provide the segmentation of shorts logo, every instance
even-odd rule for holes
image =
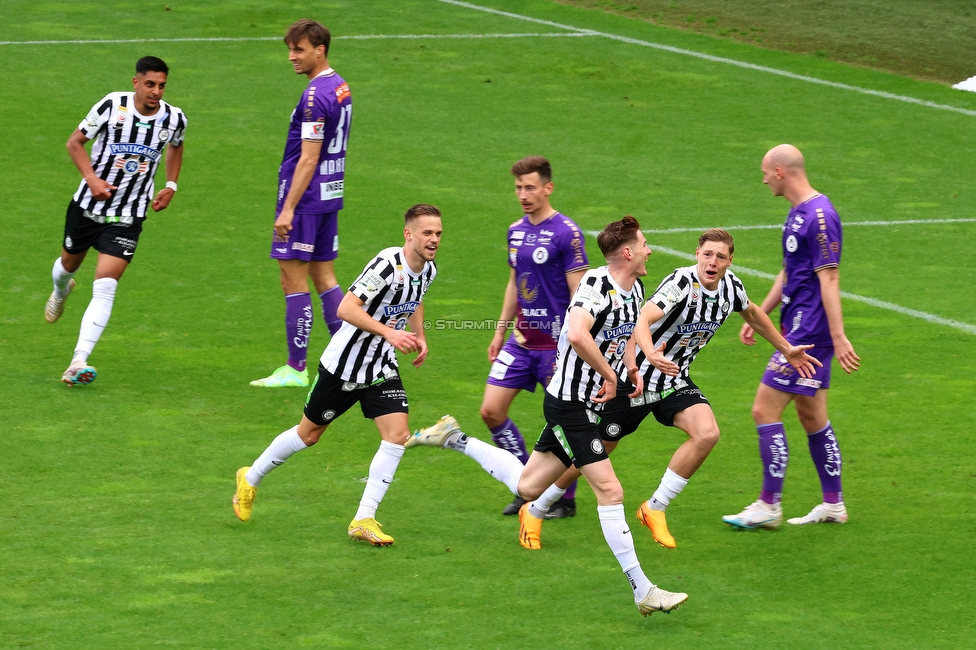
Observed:
[[[73,244],[72,240],[70,236],[66,236],[68,237],[65,237],[65,248],[69,248],[68,249],[72,248],[72,244]]]
[[[795,236],[791,234],[787,237],[786,244],[786,250],[791,253],[796,251],[798,248],[798,244],[797,240]]]
[[[541,264],[545,263],[548,259],[549,255],[548,250],[544,247],[540,246],[533,251],[532,257],[533,261],[537,264]]]
[[[801,377],[796,380],[797,385],[805,386],[817,389],[819,389],[823,381],[811,379]]]
[[[330,409],[323,412],[322,416],[323,420],[328,421],[333,420],[336,416],[336,412]]]
[[[606,430],[607,434],[612,437],[616,437],[620,435],[621,431],[620,424],[609,424]]]
[[[314,244],[308,244],[297,242],[292,243],[292,250],[297,250],[309,253],[313,253],[315,248]]]
[[[590,444],[591,450],[596,454],[602,454],[604,451],[604,447],[602,443],[599,439],[593,439]]]

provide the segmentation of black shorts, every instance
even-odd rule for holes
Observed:
[[[84,211],[78,203],[72,200],[67,208],[63,244],[65,250],[72,255],[82,253],[93,247],[99,252],[131,262],[135,252],[145,218],[136,218],[132,224],[114,223],[99,223],[83,215]]]
[[[697,404],[710,404],[696,385],[688,379],[687,385],[669,393],[665,391],[664,396],[648,392],[636,398],[627,397],[634,390],[634,386],[618,384],[616,397],[605,405],[601,413],[600,432],[601,439],[605,441],[616,441],[634,432],[648,415],[653,414],[658,422],[665,426],[674,426],[673,421],[675,416],[682,411]]]
[[[568,467],[574,464],[577,468],[609,458],[600,437],[599,416],[580,401],[562,401],[545,391],[543,406],[544,414],[547,424],[534,448],[535,451],[552,453]]]
[[[408,413],[407,396],[400,378],[396,377],[367,385],[344,381],[339,377],[329,372],[319,363],[318,373],[307,396],[304,413],[309,420],[320,426],[329,424],[359,401],[364,418],[371,419],[392,413]]]

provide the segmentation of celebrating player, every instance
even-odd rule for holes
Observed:
[[[488,358],[491,365],[480,413],[496,445],[512,453],[524,464],[528,458],[523,436],[508,414],[511,403],[521,390],[535,391],[536,382],[547,387],[554,371],[558,336],[569,301],[588,265],[582,232],[574,222],[551,207],[549,197],[553,191],[552,172],[549,161],[540,156],[528,156],[511,167],[517,195],[525,215],[508,228],[508,242],[510,275],[497,328],[488,349]],[[575,482],[547,514],[549,518],[575,516]],[[516,515],[525,501],[518,496],[502,510],[505,515]],[[511,335],[506,342],[507,325],[514,318],[516,323]]]
[[[813,352],[823,365],[811,378],[800,374],[786,364],[779,353],[773,355],[761,380],[752,409],[757,428],[763,469],[763,485],[759,499],[740,513],[723,517],[725,523],[742,528],[778,528],[782,520],[781,495],[788,458],[788,448],[782,417],[783,410],[793,400],[821,483],[824,500],[805,516],[788,519],[789,524],[845,523],[848,518],[841,487],[841,453],[827,411],[827,392],[830,380],[831,360],[835,355],[843,370],[849,374],[859,368],[860,360],[845,334],[841,306],[839,282],[842,230],[838,215],[829,199],[812,188],[806,176],[804,158],[796,147],[785,144],[774,147],[764,156],[761,166],[763,181],[775,196],[784,196],[792,205],[783,230],[784,265],[760,308],[768,313],[781,304],[780,321],[787,340],[808,342],[817,345]],[[740,332],[740,338],[747,346],[754,343],[753,329],[747,323]]]
[[[119,281],[134,256],[149,205],[157,212],[167,208],[176,192],[183,155],[183,142],[187,119],[179,108],[162,101],[167,82],[169,68],[160,58],[149,56],[137,60],[132,92],[112,92],[95,104],[67,141],[67,150],[83,178],[67,210],[61,256],[55,261],[52,273],[54,289],[45,306],[45,319],[52,324],[62,316],[66,299],[77,284],[73,278],[92,246],[98,251],[92,299],[82,319],[79,336],[71,363],[60,380],[70,386],[89,384],[97,377],[96,369],[88,364],[88,359],[110,318]],[[155,173],[165,148],[166,187],[153,196]],[[86,142],[94,139],[90,156],[83,146]]]
[[[285,321],[289,360],[266,378],[252,381],[250,385],[259,387],[308,386],[307,349],[313,317],[308,281],[310,277],[321,300],[323,317],[331,334],[335,334],[342,323],[336,312],[343,295],[334,273],[333,261],[338,255],[338,212],[343,206],[345,157],[352,116],[352,103],[348,85],[330,66],[327,57],[331,36],[328,30],[315,20],[300,20],[292,25],[284,38],[295,73],[306,75],[309,83],[291,117],[282,164],[279,169],[277,208],[270,256],[278,261],[286,306]]]
[[[634,432],[650,413],[662,424],[679,428],[690,437],[675,452],[656,491],[637,511],[638,520],[650,529],[656,542],[668,548],[676,548],[676,543],[668,529],[665,516],[666,507],[684,488],[718,441],[720,432],[710,404],[690,377],[690,367],[697,355],[732,312],[738,312],[749,325],[782,353],[786,361],[802,376],[811,378],[820,362],[805,353],[812,345],[793,346],[778,332],[766,313],[749,300],[742,283],[729,268],[733,260],[734,243],[730,233],[720,229],[710,229],[699,236],[695,265],[677,269],[664,279],[641,311],[633,337],[640,349],[635,359],[644,387],[643,394],[627,398],[634,386],[621,384],[614,399],[605,406],[599,425],[602,439],[609,455],[622,438]],[[529,507],[521,520],[520,543],[528,548],[541,548],[540,536],[542,519],[561,488],[577,477],[580,471],[573,467]]]
[[[616,396],[617,378],[626,366],[636,387],[635,398],[643,388],[634,359],[634,347],[630,339],[643,299],[643,287],[638,278],[646,274],[645,264],[650,251],[636,219],[630,216],[609,224],[597,237],[598,244],[608,264],[586,272],[571,299],[567,319],[560,333],[557,368],[544,396],[543,410],[547,423],[527,463],[523,466],[512,454],[465,435],[454,418],[447,415],[436,424],[413,435],[407,445],[441,446],[459,451],[477,461],[492,476],[506,485],[513,493],[529,500],[537,497],[575,463],[597,496],[599,520],[606,540],[628,578],[639,612],[646,616],[657,610],[668,612],[687,600],[687,594],[668,592],[653,585],[641,570],[623,508],[623,491],[600,439],[597,412]],[[522,520],[529,505],[525,503],[518,514]]]
[[[442,234],[441,215],[434,205],[417,204],[405,213],[404,246],[384,249],[370,261],[338,306],[338,315],[344,322],[322,355],[316,380],[308,394],[301,423],[277,436],[253,464],[239,469],[236,476],[237,487],[233,502],[235,513],[244,522],[250,518],[255,494],[263,478],[294,454],[316,444],[329,424],[358,402],[365,418],[372,418],[383,440],[370,465],[367,483],[357,513],[347,529],[350,538],[367,541],[376,546],[391,545],[394,539],[382,531],[374,515],[392,480],[409,437],[407,396],[399,375],[395,350],[405,353],[418,352],[413,365],[420,368],[428,354],[423,325],[423,297],[437,273],[434,259]]]

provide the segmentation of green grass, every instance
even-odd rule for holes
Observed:
[[[288,116],[305,82],[289,70],[281,42],[0,46],[1,167],[0,350],[6,376],[1,398],[0,647],[67,648],[478,647],[680,647],[963,647],[973,638],[974,408],[973,335],[846,300],[847,331],[864,363],[851,378],[836,369],[830,411],[844,453],[847,526],[737,534],[719,521],[754,499],[761,479],[749,406],[770,347],[739,345],[734,318],[696,362],[693,375],[713,403],[724,439],[668,513],[679,548],[668,553],[635,528],[638,553],[651,579],[692,596],[675,615],[641,619],[600,532],[591,491],[581,487],[578,517],[546,524],[542,552],[526,553],[515,541],[516,523],[497,514],[510,495],[469,460],[452,453],[417,449],[406,456],[378,516],[397,544],[378,550],[345,539],[379,436],[353,409],[319,443],[263,482],[252,522],[238,523],[229,507],[234,473],[299,417],[303,391],[257,391],[246,384],[280,364],[285,352],[277,268],[267,257],[276,175]],[[973,217],[972,117],[873,97],[597,38],[475,40],[335,40],[330,61],[350,82],[356,105],[337,273],[347,284],[378,249],[398,243],[403,209],[418,201],[440,204],[446,218],[437,279],[425,304],[428,319],[495,319],[506,279],[504,229],[519,214],[507,168],[523,154],[544,153],[556,167],[554,204],[589,230],[631,212],[648,228],[779,223],[789,207],[760,184],[759,160],[769,146],[788,140],[805,150],[813,184],[832,198],[845,221]],[[137,258],[122,282],[110,325],[91,359],[101,373],[93,386],[70,391],[57,381],[69,358],[92,285],[89,261],[61,322],[51,327],[41,319],[67,202],[79,180],[62,144],[92,103],[111,90],[126,88],[134,60],[147,52],[163,57],[172,68],[166,99],[186,110],[190,120],[180,192],[168,211],[150,216]],[[844,290],[973,324],[976,223],[847,228],[842,278]],[[275,35],[308,10],[289,3],[235,3],[83,5],[3,3],[0,40]],[[496,8],[972,109],[976,100],[936,84],[745,45],[552,2],[491,0]],[[486,435],[476,416],[487,372],[485,332],[431,330],[429,362],[421,370],[403,367],[416,427],[450,410],[476,435]],[[436,2],[330,1],[318,16],[338,34],[553,32],[551,28]],[[629,515],[653,491],[681,435],[650,422],[614,454]],[[796,418],[787,414],[793,457],[786,485],[786,515],[806,513],[820,494]],[[736,264],[775,273],[780,255],[777,231],[736,230]],[[511,413],[531,442],[542,423],[540,394],[520,396]],[[649,285],[683,262],[658,252],[649,260]],[[692,251],[695,234],[650,235],[651,244]],[[328,343],[320,319],[313,330],[312,357]],[[751,296],[761,300],[769,282],[745,278]]]
[[[705,34],[778,50],[784,50],[953,84],[976,74],[973,58],[961,54],[976,49],[976,7],[967,0],[944,0],[919,2],[915,0],[791,0],[736,2],[725,0],[636,0],[625,2],[617,0],[558,0],[566,4],[588,7]]]

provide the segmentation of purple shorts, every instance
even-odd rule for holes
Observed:
[[[292,224],[293,228],[286,237],[280,237],[273,232],[273,238],[270,257],[274,259],[296,259],[306,261],[331,261],[338,257],[338,211],[324,214],[305,214],[295,213]]]
[[[773,354],[761,379],[762,383],[775,389],[784,392],[809,396],[815,395],[817,390],[829,388],[831,369],[831,362],[834,353],[832,346],[820,346],[809,350],[807,354],[816,358],[823,364],[823,368],[815,368],[817,373],[811,378],[804,378],[790,365],[782,354],[777,351]]]
[[[537,383],[545,387],[552,378],[555,368],[557,350],[528,350],[516,343],[513,336],[509,337],[490,369],[487,384],[507,388],[513,388],[534,392]]]

